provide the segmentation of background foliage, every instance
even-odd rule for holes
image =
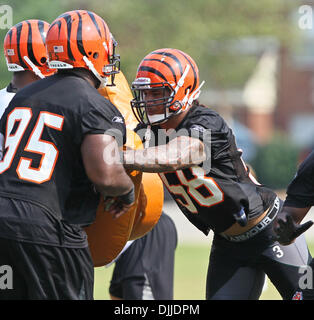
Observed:
[[[5,0],[13,9],[13,23],[15,24],[25,19],[37,18],[45,20],[50,23],[60,14],[65,11],[79,9],[87,9],[93,11],[105,19],[118,42],[122,61],[122,67],[128,80],[132,81],[139,63],[146,54],[158,48],[173,47],[185,51],[193,57],[199,66],[201,78],[206,80],[206,87],[222,88],[242,86],[255,65],[257,57],[249,57],[241,55],[229,42],[247,36],[274,37],[282,42],[290,44],[293,38],[293,34],[287,13],[294,3],[286,0],[261,0],[257,1],[247,0],[149,0],[91,0],[87,1],[77,0],[62,1],[58,0],[52,1],[44,0],[40,1],[30,0],[23,1],[17,0]],[[0,83],[3,88],[9,80],[10,76],[6,70],[3,55],[3,50],[1,46]],[[0,39],[3,39],[7,30],[0,30]]]
[[[256,155],[252,164],[259,182],[273,189],[286,189],[296,172],[299,152],[299,148],[292,143],[285,137],[279,133],[274,135],[271,141],[264,145],[258,146]]]

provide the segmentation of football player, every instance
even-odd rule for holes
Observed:
[[[304,224],[300,224],[314,204],[314,151],[312,151],[308,157],[303,161],[299,167],[296,175],[287,188],[287,195],[283,207],[283,209],[276,218],[274,224],[274,230],[277,235],[276,240],[283,245],[288,245],[294,242],[297,237],[298,237],[313,225],[313,221],[308,221]],[[298,299],[310,300],[314,299],[313,283],[309,284],[309,288],[305,288],[301,291],[297,289],[296,292],[296,296],[302,297]],[[312,271],[314,267],[314,262],[312,259],[311,265]]]
[[[170,217],[163,212],[160,218],[154,228],[144,236],[133,241],[129,241],[121,253],[115,261],[115,265],[112,276],[109,289],[110,296],[112,300],[173,300],[174,265],[175,251],[177,244],[177,231],[174,223]]]
[[[7,33],[4,40],[4,54],[9,72],[13,72],[11,81],[7,87],[0,90],[0,119],[2,116],[5,109],[17,91],[28,84],[53,74],[56,70],[48,68],[48,58],[45,46],[45,42],[46,34],[49,28],[49,24],[45,21],[32,19],[34,20],[26,20],[19,23],[12,27]],[[2,158],[3,150],[2,151],[4,137],[0,132],[0,158]]]
[[[47,63],[48,59],[45,46],[45,42],[46,34],[49,28],[49,24],[45,21],[32,19],[34,20],[26,20],[19,23],[12,27],[7,33],[4,40],[4,54],[9,72],[13,72],[12,79],[9,85],[0,91],[0,118],[9,103],[17,91],[28,84],[53,74],[55,70],[49,68]]]
[[[188,54],[176,49],[167,48],[155,50],[144,57],[139,66],[132,87],[135,97],[131,104],[133,110],[140,123],[136,130],[145,144],[146,150],[126,150],[123,154],[125,168],[151,172],[158,172],[163,182],[185,216],[200,230],[207,235],[211,229],[214,235],[207,278],[206,299],[259,299],[262,290],[266,273],[284,299],[291,299],[295,291],[300,276],[298,272],[300,266],[308,264],[311,258],[304,239],[300,238],[294,243],[285,247],[272,240],[272,223],[282,206],[282,202],[273,191],[257,183],[250,174],[241,157],[241,153],[237,148],[234,135],[222,117],[216,112],[205,106],[199,104],[200,87],[198,68],[193,59]]]
[[[4,137],[4,150],[0,168],[0,265],[10,265],[14,273],[14,286],[12,290],[0,290],[0,299],[93,299],[93,276],[94,268],[89,249],[86,234],[82,227],[91,224],[94,220],[99,199],[99,193],[105,196],[116,197],[116,205],[109,208],[114,218],[128,211],[134,201],[134,186],[122,165],[111,160],[110,155],[124,142],[126,128],[121,113],[107,100],[98,93],[97,88],[103,85],[119,71],[119,62],[114,50],[115,43],[106,22],[97,15],[88,11],[79,10],[63,13],[52,23],[47,33],[46,44],[51,69],[59,69],[56,74],[31,84],[18,91],[6,109],[0,123],[0,131]],[[117,117],[123,121],[114,122]]]

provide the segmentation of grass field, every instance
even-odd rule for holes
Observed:
[[[206,275],[207,271],[210,247],[211,246],[190,245],[182,244],[177,247],[175,259],[174,288],[174,300],[205,300],[205,295]],[[109,296],[108,292],[109,284],[114,265],[107,268],[103,267],[95,269],[95,285],[94,296],[96,300],[108,300]],[[281,300],[280,296],[268,278],[262,294],[260,300]],[[314,242],[313,244],[309,244],[310,250],[313,256],[314,250]]]

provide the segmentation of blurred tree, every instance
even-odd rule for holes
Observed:
[[[299,148],[281,134],[276,133],[270,142],[265,145],[258,146],[258,149],[255,157],[251,164],[255,171],[258,181],[263,184],[274,189],[286,189],[287,186],[292,179],[296,171],[298,162]]]
[[[292,38],[291,22],[286,16],[292,5],[290,1],[282,0],[262,0],[258,1],[246,0],[157,0],[104,0],[100,2],[96,0],[91,0],[87,2],[79,1],[81,8],[92,10],[105,19],[119,43],[119,50],[121,55],[122,67],[129,81],[133,80],[138,64],[146,54],[157,48],[170,47],[181,49],[191,55],[196,61],[199,66],[201,78],[207,81],[206,87],[212,87],[221,89],[231,87],[241,87],[246,80],[257,60],[254,56],[244,56],[235,51],[229,41],[251,36],[273,36],[281,42],[289,42]],[[68,9],[72,9],[78,4],[78,0],[68,0]]]
[[[65,2],[61,0],[48,1],[46,0],[39,1],[33,0],[22,1],[20,0],[8,0],[8,3],[4,3],[11,6],[13,10],[13,26],[23,20],[30,19],[40,19],[51,23],[58,15],[62,13],[66,10],[63,4]],[[0,49],[0,89],[7,85],[11,78],[11,74],[7,70],[5,59],[3,53],[3,41],[5,36],[8,31],[7,29],[0,29],[0,38],[1,42]]]
[[[206,87],[221,89],[231,87],[242,87],[256,62],[257,57],[240,54],[229,41],[251,36],[273,36],[281,42],[289,42],[293,37],[291,25],[287,15],[292,6],[291,1],[281,0],[261,0],[257,1],[247,0],[138,0],[93,0],[43,1],[28,0],[24,2],[19,0],[9,0],[9,4],[13,9],[15,23],[28,18],[39,18],[50,22],[61,13],[68,10],[87,9],[95,12],[105,20],[119,43],[119,51],[121,55],[122,67],[129,82],[133,81],[138,64],[145,55],[155,49],[165,47],[173,47],[185,51],[193,57],[199,66],[201,78],[206,80]],[[4,59],[1,57],[1,71],[0,82],[3,87],[7,83],[9,76],[4,67]],[[0,36],[2,40],[7,30],[0,30]],[[0,53],[3,58],[2,47]]]

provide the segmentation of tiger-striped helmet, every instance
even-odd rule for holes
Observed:
[[[33,71],[35,74],[41,78],[52,74],[57,70],[50,69],[47,64],[48,58],[45,45],[46,34],[49,28],[49,24],[43,20],[26,20],[19,23],[12,27],[7,33],[4,40],[4,54],[6,59],[8,70],[14,72],[29,70]]]
[[[150,52],[141,62],[138,68],[136,78],[132,84],[132,90],[135,98],[131,101],[132,110],[139,122],[146,124],[156,124],[164,122],[170,118],[189,108],[194,100],[198,98],[200,92],[198,67],[192,58],[187,54],[177,49],[165,48]],[[147,90],[162,90],[164,93],[162,98],[147,100]],[[164,114],[149,117],[148,109],[159,105],[163,105]]]
[[[108,77],[111,76],[111,82],[113,85],[114,75],[120,71],[120,61],[119,56],[115,54],[115,48],[117,44],[112,35],[105,21],[93,12],[82,10],[77,10],[64,13],[53,21],[48,31],[46,43],[49,59],[49,66],[54,68],[61,69],[84,68],[90,70],[100,82],[102,86],[106,85]]]

